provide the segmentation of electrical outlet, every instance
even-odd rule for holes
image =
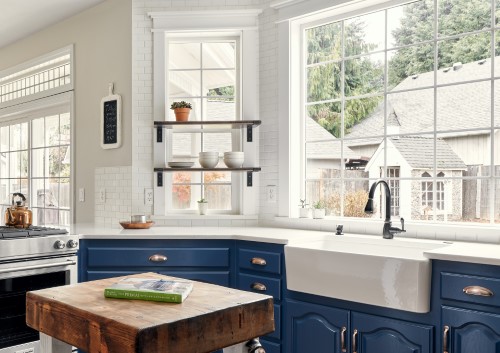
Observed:
[[[101,188],[99,192],[99,199],[101,203],[104,203],[106,200],[106,192],[105,188]]]
[[[148,188],[144,190],[144,204],[148,206],[153,206],[154,200],[153,189],[150,189]]]
[[[25,348],[27,349],[23,349],[15,351],[14,353],[34,353],[34,348]]]
[[[79,200],[80,202],[84,202],[85,200],[85,190],[84,188],[80,188],[79,191]]]
[[[270,185],[266,186],[266,199],[267,203],[276,203],[277,195],[277,189],[276,185]]]

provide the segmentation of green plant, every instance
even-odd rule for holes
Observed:
[[[202,198],[196,202],[201,203],[208,203],[208,201],[206,199]]]
[[[316,209],[323,209],[325,208],[325,204],[323,200],[320,200],[314,203],[313,204],[313,208]]]
[[[299,200],[300,202],[300,207],[302,208],[306,208],[307,205],[308,207],[308,204],[307,204],[305,199],[301,199]]]
[[[182,101],[178,102],[173,102],[171,105],[170,109],[175,110],[173,109],[181,108],[185,108],[192,109],[192,107],[191,103],[185,101]]]

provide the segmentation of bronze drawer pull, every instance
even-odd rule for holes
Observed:
[[[478,286],[468,286],[463,289],[464,294],[471,295],[480,296],[489,297],[493,296],[493,292],[489,289],[484,287]]]
[[[448,353],[448,342],[449,326],[444,326],[443,333],[443,353]]]
[[[345,353],[346,352],[347,352],[346,346],[346,342],[345,338],[347,329],[345,328],[347,327],[342,327],[341,332],[341,352]]]
[[[352,336],[352,353],[357,353],[357,341],[358,331],[359,330],[355,329]]]
[[[154,254],[149,257],[149,261],[154,262],[166,262],[167,260],[167,256],[158,254]]]
[[[251,286],[251,289],[259,291],[266,291],[267,289],[267,287],[263,284],[258,282],[254,282]]]
[[[255,257],[251,259],[251,264],[255,265],[264,266],[267,264],[266,260],[262,258],[256,257]]]

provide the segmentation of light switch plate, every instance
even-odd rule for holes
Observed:
[[[84,202],[85,200],[85,190],[84,188],[80,188],[79,191],[79,202]]]

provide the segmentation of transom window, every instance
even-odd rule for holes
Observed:
[[[409,220],[493,223],[499,221],[500,207],[494,197],[500,193],[500,111],[497,107],[500,102],[500,27],[499,8],[496,0],[420,0],[364,14],[321,20],[303,26],[302,96],[303,172],[301,196],[310,204],[320,201],[327,205],[329,214],[347,217],[367,217],[363,212],[369,187],[380,175],[389,181],[393,195],[390,213]],[[379,202],[379,218],[383,206]]]

